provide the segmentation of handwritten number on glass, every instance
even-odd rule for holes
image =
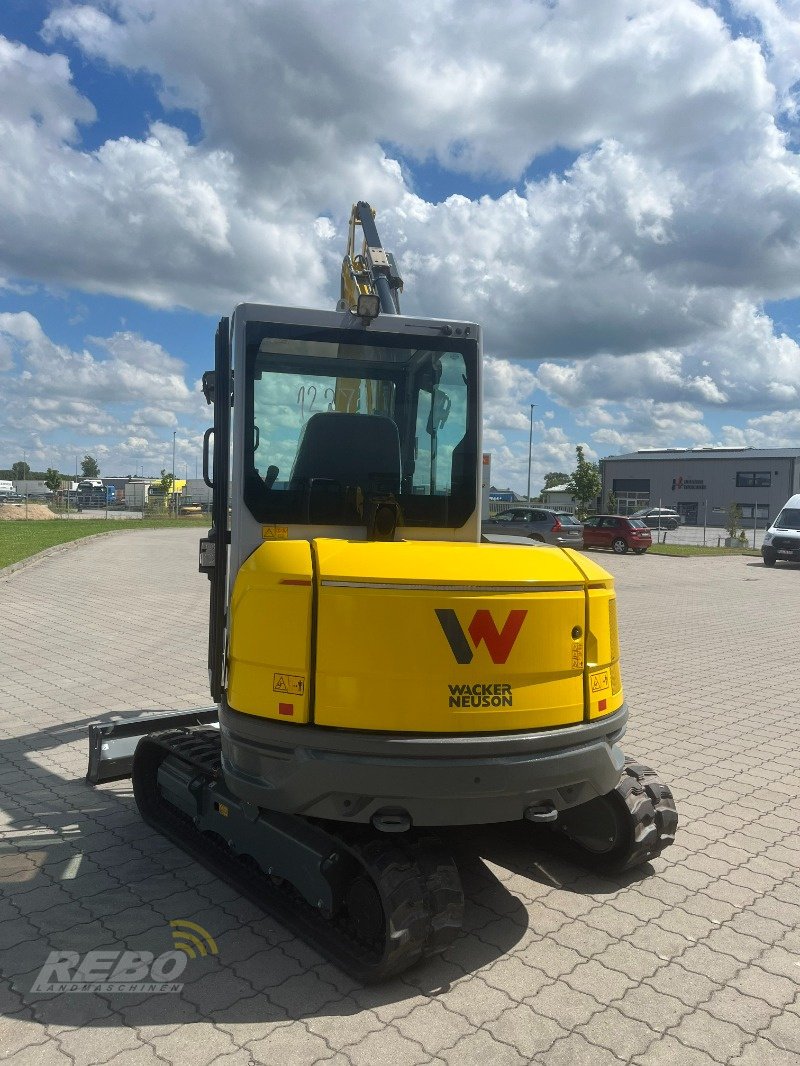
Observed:
[[[316,385],[302,386],[298,389],[297,400],[297,405],[300,406],[301,421],[304,422],[314,411],[315,404],[318,397],[318,391]],[[334,408],[335,391],[331,386],[324,389],[322,403],[327,403],[327,410],[331,412]]]

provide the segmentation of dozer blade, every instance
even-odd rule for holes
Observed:
[[[154,712],[108,723],[89,723],[89,760],[86,781],[92,785],[131,777],[135,749],[140,739],[151,732],[198,725],[216,725],[218,721],[218,709],[216,705],[212,707],[175,712]]]

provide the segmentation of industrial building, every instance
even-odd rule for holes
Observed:
[[[751,448],[701,447],[689,449],[672,448],[657,450],[645,450],[600,459],[603,507],[613,493],[619,514],[629,514],[649,506],[671,508],[681,514],[684,525],[725,527],[730,504],[738,503],[741,508],[743,524],[748,527],[754,523],[761,529],[776,516],[787,499],[800,491],[800,448],[767,449]]]

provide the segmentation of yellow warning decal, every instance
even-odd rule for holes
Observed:
[[[279,673],[273,674],[273,691],[280,693],[286,693],[301,696],[303,695],[305,686],[305,678],[302,676]]]
[[[582,670],[584,665],[583,648],[583,644],[574,644],[572,650],[572,670]]]
[[[265,541],[284,540],[288,539],[288,526],[266,525],[262,527],[262,539]]]
[[[590,675],[591,689],[593,693],[599,692],[609,688],[610,684],[609,674],[608,670],[603,670]]]

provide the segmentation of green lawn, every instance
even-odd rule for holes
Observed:
[[[48,548],[96,534],[123,530],[170,529],[192,527],[209,528],[209,516],[187,517],[189,518],[128,520],[104,519],[37,521],[14,520],[0,522],[0,568],[10,565]]]
[[[684,557],[699,556],[739,556],[744,555],[760,557],[760,551],[749,548],[739,548],[707,547],[692,545],[664,544],[654,544],[647,550],[649,554]]]

